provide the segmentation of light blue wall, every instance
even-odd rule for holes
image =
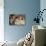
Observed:
[[[45,26],[46,28],[46,11],[44,11],[42,17],[43,17],[43,21],[44,22],[40,21],[40,25]],[[44,9],[46,9],[46,0],[41,0],[40,3],[40,7],[41,11]]]
[[[34,17],[38,16],[35,14],[38,10],[39,12],[40,6],[40,0],[4,0],[4,34],[5,38],[4,36],[5,40],[10,41],[17,41],[21,38],[25,36],[30,30],[31,32],[31,28],[33,24],[34,25],[37,23],[33,22]],[[15,26],[17,25],[13,26],[10,26],[9,23],[9,14],[12,14],[10,13],[18,14],[16,13],[21,13],[25,14],[26,20],[26,25],[22,26]]]

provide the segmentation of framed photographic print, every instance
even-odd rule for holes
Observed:
[[[9,25],[25,25],[25,15],[21,14],[10,14],[9,19]]]

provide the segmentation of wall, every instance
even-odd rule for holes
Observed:
[[[34,14],[40,10],[40,0],[4,0],[4,36],[5,40],[10,41],[17,41],[21,38],[25,36],[30,30],[31,32],[32,25],[37,24],[33,21],[34,17],[38,16],[36,14]],[[26,18],[26,24],[23,26],[15,26],[17,25],[13,26],[10,26],[9,23],[9,14],[11,14],[12,13],[16,14],[20,13],[25,14]]]
[[[0,42],[4,41],[4,10],[3,5],[4,7],[3,3],[4,5],[3,0],[0,0]]]
[[[42,16],[44,20],[43,19],[43,23],[41,20],[40,25],[42,25],[46,27],[46,11],[44,11]],[[46,9],[46,0],[41,0],[40,3],[40,7],[41,11],[44,9]]]

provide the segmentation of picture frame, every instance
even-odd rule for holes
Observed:
[[[9,25],[25,25],[25,15],[23,14],[10,14],[9,17]]]

